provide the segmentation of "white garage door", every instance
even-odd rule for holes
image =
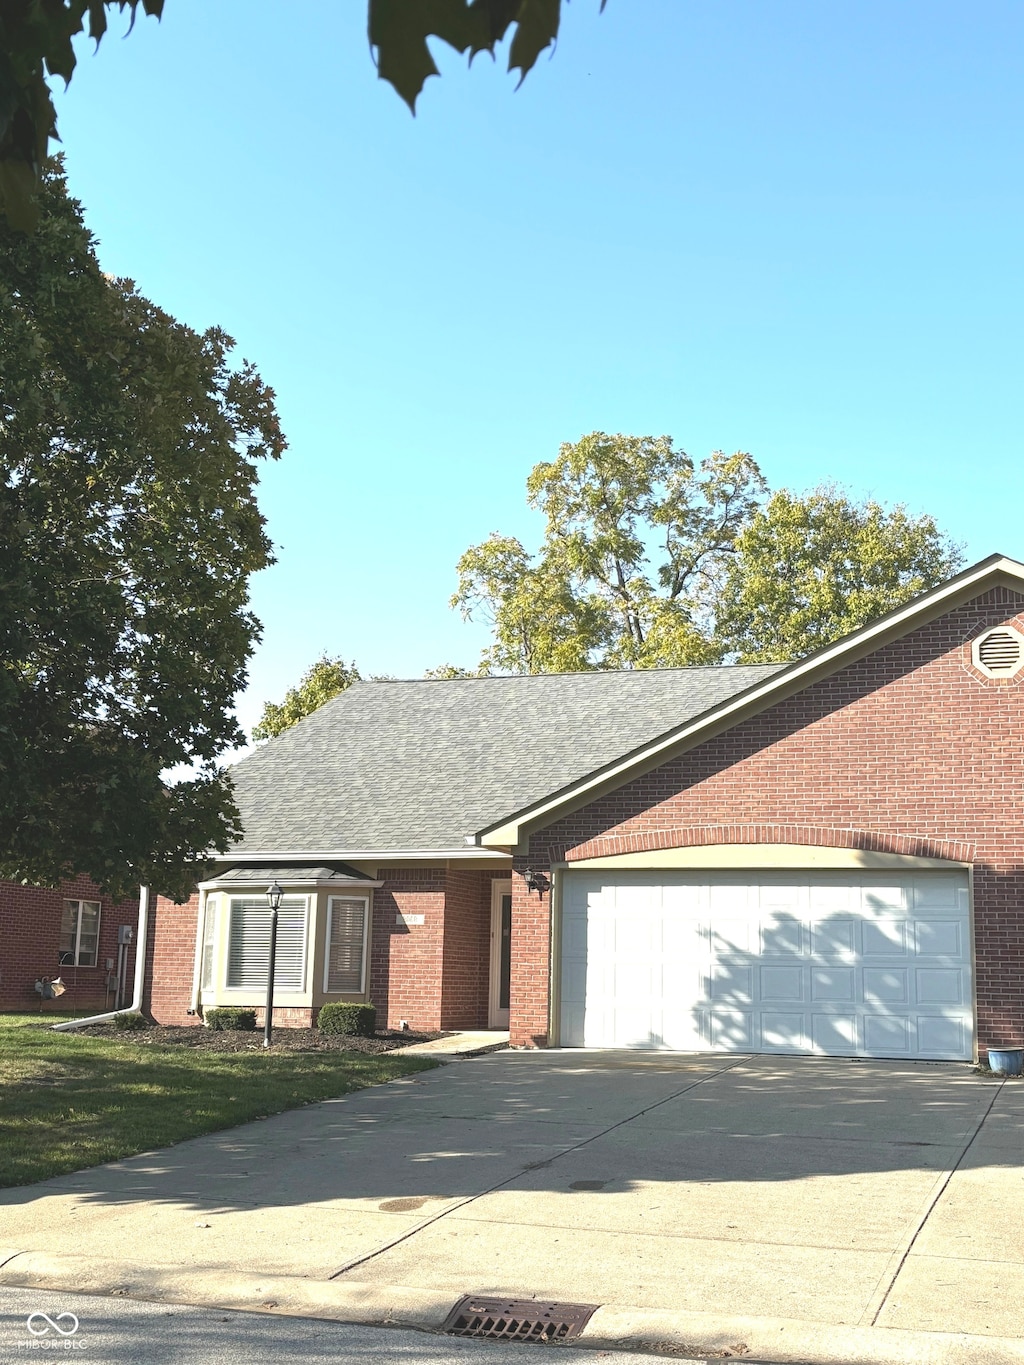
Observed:
[[[777,872],[771,873],[570,872],[563,874],[561,953],[561,1045],[570,1046],[953,1059],[971,1059],[973,1022],[967,874],[959,872],[905,874]]]

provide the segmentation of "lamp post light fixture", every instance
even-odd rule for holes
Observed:
[[[263,1046],[268,1049],[271,1045],[275,965],[279,910],[283,894],[282,889],[275,880],[267,890],[267,898],[271,913],[271,918],[265,1024]]]

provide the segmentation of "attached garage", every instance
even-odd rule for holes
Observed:
[[[561,873],[560,1044],[565,1047],[723,1051],[968,1061],[973,1055],[973,1008],[969,890],[966,871],[688,871],[568,871]]]

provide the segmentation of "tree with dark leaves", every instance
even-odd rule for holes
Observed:
[[[258,465],[285,449],[272,394],[250,364],[231,364],[232,340],[217,328],[197,334],[139,294],[132,282],[103,275],[78,203],[68,196],[60,165],[51,165],[40,184],[38,229],[27,235],[0,222],[0,877],[47,883],[83,872],[116,894],[139,880],[176,894],[186,891],[202,853],[229,844],[237,831],[237,811],[215,761],[224,750],[245,741],[232,710],[260,627],[248,608],[249,576],[273,561],[255,495]],[[187,764],[192,775],[170,786],[163,774]]]

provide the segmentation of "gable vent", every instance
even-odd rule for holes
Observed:
[[[1000,628],[986,633],[974,642],[974,661],[980,669],[991,676],[1006,677],[1015,674],[1024,663],[1024,638],[1013,628]]]
[[[994,631],[985,637],[979,644],[979,661],[992,672],[1008,672],[1013,670],[1021,659],[1021,646],[1019,640],[1007,631]]]

